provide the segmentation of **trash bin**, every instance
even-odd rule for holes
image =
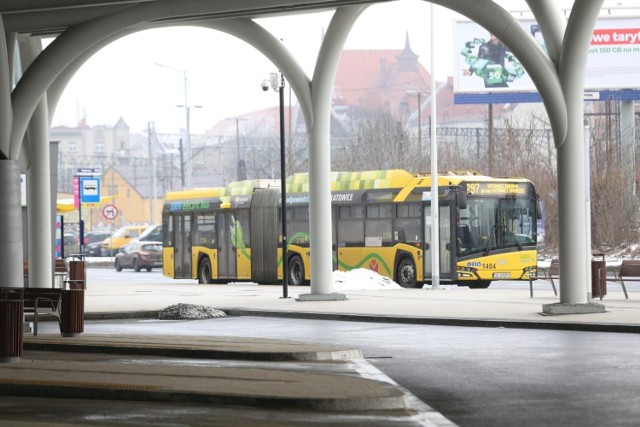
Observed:
[[[86,285],[86,278],[85,261],[81,259],[69,260],[69,277],[67,281],[67,288],[63,290],[62,295],[61,320],[61,334],[65,337],[78,335],[84,331],[84,292]]]
[[[24,302],[23,297],[19,291],[4,289],[0,301],[0,363],[19,362],[23,352],[23,316]]]
[[[86,273],[85,266],[85,261],[81,259],[75,259],[69,261],[69,284],[72,289],[76,289],[80,288],[84,290],[85,288]]]
[[[606,296],[607,292],[605,273],[600,272],[606,270],[606,263],[604,253],[600,253],[594,252],[593,255],[591,267],[592,273],[592,297],[598,297],[601,299]]]
[[[61,312],[61,317],[60,321],[61,325],[61,335],[64,337],[76,336],[84,331],[84,290],[80,289],[66,289],[62,291]]]

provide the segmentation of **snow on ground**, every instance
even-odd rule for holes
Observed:
[[[371,270],[359,268],[348,271],[333,271],[333,290],[336,291],[359,290],[376,290],[399,289],[403,289],[401,286],[389,278],[379,275],[378,273]]]
[[[404,289],[390,278],[382,276],[376,272],[366,269],[361,268],[348,271],[333,271],[333,291],[367,290],[377,290]],[[105,257],[87,257],[85,260],[88,266],[100,264],[103,265],[113,263],[113,258]],[[252,282],[231,282],[228,284],[257,284]]]

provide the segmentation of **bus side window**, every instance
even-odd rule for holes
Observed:
[[[172,216],[168,215],[163,215],[163,226],[164,234],[163,245],[167,247],[172,247],[174,242],[173,237],[173,225]]]
[[[458,237],[459,241],[458,243],[460,252],[465,252],[473,248],[474,244],[473,241],[473,237],[469,228],[468,224],[459,224],[458,229]]]
[[[338,224],[338,230],[337,230],[339,246],[347,246],[364,245],[364,231],[363,210],[361,206],[340,206]]]
[[[199,214],[196,218],[196,226],[194,232],[194,240],[196,244],[200,246],[204,246],[210,248],[215,248],[215,216],[212,214]]]
[[[397,242],[406,243],[419,243],[421,240],[421,224],[422,208],[420,204],[414,203],[403,203],[396,206],[394,237]]]

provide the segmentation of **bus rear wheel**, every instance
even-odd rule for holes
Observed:
[[[299,286],[304,284],[305,280],[305,274],[304,265],[302,260],[300,256],[295,255],[289,258],[288,267],[288,284],[294,286]]]
[[[416,273],[416,269],[414,264],[412,260],[405,256],[398,263],[396,269],[395,280],[398,284],[404,288],[413,288],[417,287]]]
[[[198,275],[198,284],[213,284],[212,273],[212,269],[210,260],[208,258],[204,258],[199,262]]]

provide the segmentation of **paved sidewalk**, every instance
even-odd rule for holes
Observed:
[[[629,299],[625,299],[620,287],[612,284],[603,300],[593,299],[606,307],[604,313],[549,316],[542,314],[542,305],[560,301],[549,286],[543,281],[534,283],[534,298],[530,297],[528,284],[516,284],[507,289],[470,289],[466,287],[442,286],[440,290],[422,289],[409,289],[345,291],[347,299],[343,301],[297,301],[298,295],[311,292],[309,287],[289,287],[289,298],[283,299],[282,287],[251,284],[198,285],[191,281],[170,284],[137,284],[133,286],[93,283],[88,288],[85,308],[87,319],[115,317],[154,317],[157,311],[170,305],[180,303],[208,305],[234,315],[259,315],[369,321],[478,326],[597,330],[615,332],[640,332],[640,292],[629,292]]]

